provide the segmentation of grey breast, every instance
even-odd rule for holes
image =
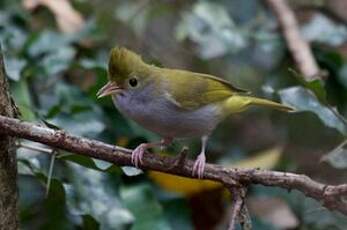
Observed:
[[[114,96],[113,100],[116,106],[122,114],[132,119],[147,129],[159,134],[160,135],[166,137],[187,137],[202,136],[210,133],[219,122],[219,115],[220,111],[216,105],[207,105],[195,110],[186,110],[179,107],[171,101],[167,99],[164,95],[160,97],[153,95],[153,88],[149,86],[137,93],[136,90],[119,95]]]

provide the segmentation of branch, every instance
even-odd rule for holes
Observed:
[[[218,165],[210,164],[206,164],[204,178],[222,183],[229,188],[234,186],[237,187],[243,187],[252,184],[260,184],[266,186],[275,186],[291,190],[295,189],[314,199],[321,202],[326,207],[331,210],[336,210],[347,216],[347,204],[343,199],[347,194],[347,184],[337,185],[328,185],[320,183],[311,179],[307,176],[293,173],[255,169],[248,169],[226,168]],[[26,139],[46,144],[52,147],[62,149],[70,152],[95,158],[110,162],[120,166],[132,166],[131,159],[131,150],[124,148],[107,144],[100,141],[74,136],[61,130],[55,130],[12,118],[0,116],[0,132],[8,135]],[[193,162],[186,159],[180,167],[171,167],[174,157],[163,156],[156,154],[145,154],[141,168],[148,169],[181,176],[193,178],[192,173]]]
[[[19,229],[19,219],[17,213],[18,210],[17,207],[18,196],[16,180],[17,178],[17,165],[15,151],[15,142],[14,138],[8,137],[0,134],[0,229],[8,229],[12,230]],[[4,66],[4,62],[1,47],[0,45],[0,115],[3,115],[12,117],[16,117],[16,109],[10,95],[9,90],[8,92],[9,87],[5,70]]]
[[[280,25],[282,29],[285,40],[296,64],[301,73],[303,74],[306,81],[311,81],[319,78],[320,72],[318,65],[315,60],[311,50],[308,43],[301,37],[299,30],[297,21],[293,12],[287,4],[285,0],[264,0],[272,9],[278,19]]]
[[[229,226],[228,230],[235,230],[237,222],[241,222],[240,219],[242,210],[245,206],[244,201],[246,194],[246,188],[241,187],[233,187],[229,188],[231,195],[233,199],[232,207],[231,211],[231,215],[230,219]]]

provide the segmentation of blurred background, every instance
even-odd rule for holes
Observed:
[[[12,94],[24,119],[83,136],[134,149],[141,142],[160,138],[118,114],[109,98],[97,100],[95,94],[107,79],[107,62],[109,50],[116,45],[128,47],[140,54],[148,62],[162,66],[212,74],[228,80],[239,87],[251,90],[255,95],[289,104],[297,108],[299,112],[291,114],[260,108],[254,108],[226,119],[214,133],[208,145],[207,161],[231,167],[260,168],[303,173],[323,183],[334,184],[346,182],[347,156],[345,141],[347,134],[346,122],[347,108],[347,0],[293,0],[288,2],[296,15],[302,36],[311,43],[314,56],[322,71],[323,81],[304,82],[291,58],[275,17],[263,0],[220,0],[216,1],[170,0],[105,1],[67,0],[1,0],[0,5],[0,38]],[[187,179],[154,172],[142,173],[129,167],[119,168],[108,163],[49,148],[23,140],[19,143],[18,158],[21,229],[222,229],[227,228],[231,199],[221,186],[212,182]],[[347,218],[323,208],[320,204],[298,192],[262,186],[251,186],[247,199],[254,229],[347,229]],[[189,157],[194,159],[199,151],[199,140],[176,141],[164,154],[175,154],[185,145],[189,146]],[[46,151],[55,153],[53,158]]]

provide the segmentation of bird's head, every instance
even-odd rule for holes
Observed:
[[[133,52],[125,48],[116,47],[111,50],[110,55],[108,67],[108,83],[99,90],[97,94],[98,98],[104,97],[110,95],[114,95],[126,91],[132,91],[141,89],[147,81],[149,73],[151,67],[144,62],[140,56]]]

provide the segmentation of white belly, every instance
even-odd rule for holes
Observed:
[[[221,118],[220,111],[216,105],[210,105],[191,111],[183,110],[173,103],[164,97],[154,98],[148,98],[148,96],[144,95],[137,97],[129,95],[120,96],[119,94],[113,97],[114,103],[120,112],[125,116],[132,119],[147,129],[156,133],[164,137],[176,137],[180,138],[185,137],[198,137],[210,134],[219,122]]]

